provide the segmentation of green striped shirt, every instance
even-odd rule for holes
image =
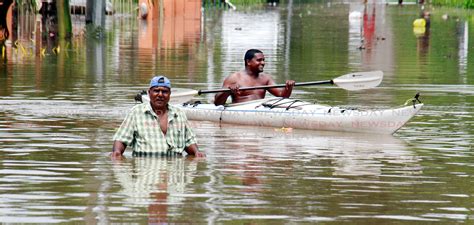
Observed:
[[[120,141],[126,145],[132,147],[134,151],[134,155],[152,155],[159,154],[164,155],[181,154],[186,147],[196,143],[195,135],[189,125],[185,113],[177,108],[172,106],[168,105],[168,126],[166,136],[161,130],[158,117],[152,109],[152,108],[149,102],[135,105],[128,114],[114,135],[113,140]]]

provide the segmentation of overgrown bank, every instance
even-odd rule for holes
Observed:
[[[431,0],[430,2],[434,5],[448,6],[455,7],[460,7],[470,9],[474,9],[474,0]]]

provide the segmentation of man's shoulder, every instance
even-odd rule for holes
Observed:
[[[239,80],[242,75],[242,71],[239,71],[235,72],[231,74],[226,77],[226,80]]]
[[[144,103],[137,104],[135,105],[131,108],[131,112],[138,112],[136,111],[142,112],[147,110],[147,106],[149,106],[146,104],[150,104],[148,102],[144,102]]]
[[[135,105],[129,110],[127,114],[132,115],[137,115],[145,112],[149,109],[147,109],[147,104],[149,103],[140,103]]]

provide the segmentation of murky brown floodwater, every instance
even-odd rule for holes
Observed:
[[[144,223],[160,222],[179,223],[241,223],[274,224],[323,222],[327,224],[435,224],[472,223],[474,207],[474,156],[472,144],[474,140],[474,29],[472,11],[430,8],[433,16],[429,35],[417,37],[412,28],[412,22],[419,14],[419,6],[368,5],[364,19],[364,6],[359,4],[317,3],[306,4],[293,0],[293,4],[267,8],[240,8],[235,11],[206,10],[201,21],[164,22],[162,36],[154,36],[153,24],[146,24],[131,17],[108,17],[107,36],[103,41],[85,38],[74,40],[72,49],[58,54],[48,53],[41,59],[10,49],[0,69],[0,219],[2,223],[38,223],[81,222],[106,224],[117,222]],[[133,95],[146,87],[153,74],[167,74],[175,87],[197,89],[219,88],[223,77],[243,67],[243,53],[249,48],[261,48],[266,56],[266,69],[280,83],[287,79],[299,81],[327,80],[353,71],[384,70],[385,76],[380,87],[365,91],[351,92],[328,86],[298,88],[292,97],[333,105],[367,108],[386,108],[400,105],[420,91],[425,106],[417,116],[393,136],[351,134],[238,126],[192,121],[201,149],[207,153],[207,159],[169,158],[135,158],[127,151],[127,160],[120,162],[113,161],[107,156],[111,149],[113,133],[133,103]],[[349,14],[355,11],[362,12],[361,18],[349,20]],[[205,101],[213,98],[209,95],[197,97]],[[446,13],[450,15],[447,21],[440,16]]]

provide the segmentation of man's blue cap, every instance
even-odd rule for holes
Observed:
[[[150,84],[150,88],[153,87],[157,87],[155,86],[162,87],[167,87],[171,89],[171,84],[169,79],[164,76],[159,75],[161,76],[156,76],[151,79]]]

